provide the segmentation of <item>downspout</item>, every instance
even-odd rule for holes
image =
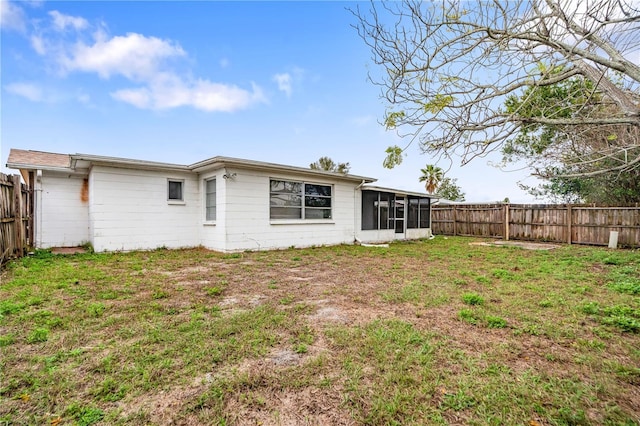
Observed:
[[[366,182],[363,178],[361,183],[354,188],[354,227],[353,232],[354,242],[360,244],[361,244],[361,242],[357,237],[357,198],[356,194]],[[359,213],[362,214],[362,212]]]
[[[35,201],[34,212],[35,216],[34,223],[35,230],[34,231],[35,235],[35,239],[34,244],[35,248],[41,248],[42,244],[42,169],[37,169],[36,174],[34,185],[34,195]]]

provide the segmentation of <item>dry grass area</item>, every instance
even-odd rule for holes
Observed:
[[[483,240],[440,237],[430,241],[396,243],[385,249],[348,246],[225,254],[198,249],[106,254],[53,255],[46,252],[13,263],[1,275],[0,298],[0,424],[133,424],[362,425],[366,424],[637,425],[640,420],[640,259],[639,252],[565,246],[543,251],[469,244]]]

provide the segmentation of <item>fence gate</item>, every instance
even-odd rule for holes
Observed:
[[[28,188],[26,184],[21,183],[20,175],[6,175],[0,173],[0,267],[9,259],[24,256],[28,248],[33,245],[34,228],[33,227],[33,191]]]

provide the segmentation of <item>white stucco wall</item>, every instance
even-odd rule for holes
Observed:
[[[226,180],[218,179],[218,215],[223,214],[223,221],[217,225],[224,233],[224,251],[258,250],[319,245],[329,245],[354,242],[354,201],[356,182],[333,181],[325,178],[311,178],[291,173],[272,173],[243,169],[226,169],[229,174],[235,173],[235,177]],[[300,181],[319,184],[332,185],[332,219],[324,220],[270,220],[270,183],[271,178],[281,180]],[[214,248],[214,243],[204,238],[202,242],[205,247]],[[220,192],[221,186],[225,189]]]
[[[226,180],[222,177],[224,173],[223,168],[202,173],[200,176],[199,183],[201,203],[201,208],[198,219],[198,226],[200,230],[200,239],[199,244],[210,249],[220,251],[225,251],[225,245],[226,235],[225,231],[226,215]],[[205,188],[205,180],[216,178],[216,221],[206,221],[205,198],[206,191]]]
[[[195,246],[200,244],[201,211],[200,182],[196,174],[167,171],[150,171],[100,166],[94,166],[90,172],[90,199],[91,241],[96,251],[107,251],[145,249],[162,247],[173,248]],[[184,179],[183,189],[184,203],[179,203],[167,201],[168,179]]]
[[[44,171],[38,185],[39,194],[35,194],[37,201],[40,205],[36,207],[36,244],[39,248],[62,247],[69,247],[81,245],[89,241],[89,203],[86,176],[79,174]]]

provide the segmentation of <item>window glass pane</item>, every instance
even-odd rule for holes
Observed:
[[[331,195],[331,186],[324,185],[306,184],[305,185],[305,194],[308,195],[316,195],[330,197]]]
[[[305,199],[305,206],[308,207],[331,207],[331,198],[321,197],[306,196]]]
[[[210,179],[205,182],[206,188],[206,220],[211,221],[216,220],[216,179]]]
[[[302,193],[302,183],[298,182],[271,180],[270,183],[272,193],[276,192],[281,193]]]
[[[305,219],[331,219],[331,209],[324,209],[309,208],[305,209]]]
[[[169,181],[168,184],[168,199],[171,200],[183,200],[182,190],[182,186],[183,182],[181,181]]]
[[[301,195],[292,194],[288,194],[284,193],[280,194],[274,193],[276,194],[271,194],[270,201],[270,206],[280,206],[278,207],[292,206],[301,207],[302,201]]]
[[[208,193],[212,193],[216,192],[216,179],[211,179],[206,181],[206,192]]]
[[[301,208],[287,207],[270,207],[270,215],[271,219],[302,219],[302,213],[301,215],[302,210]]]

